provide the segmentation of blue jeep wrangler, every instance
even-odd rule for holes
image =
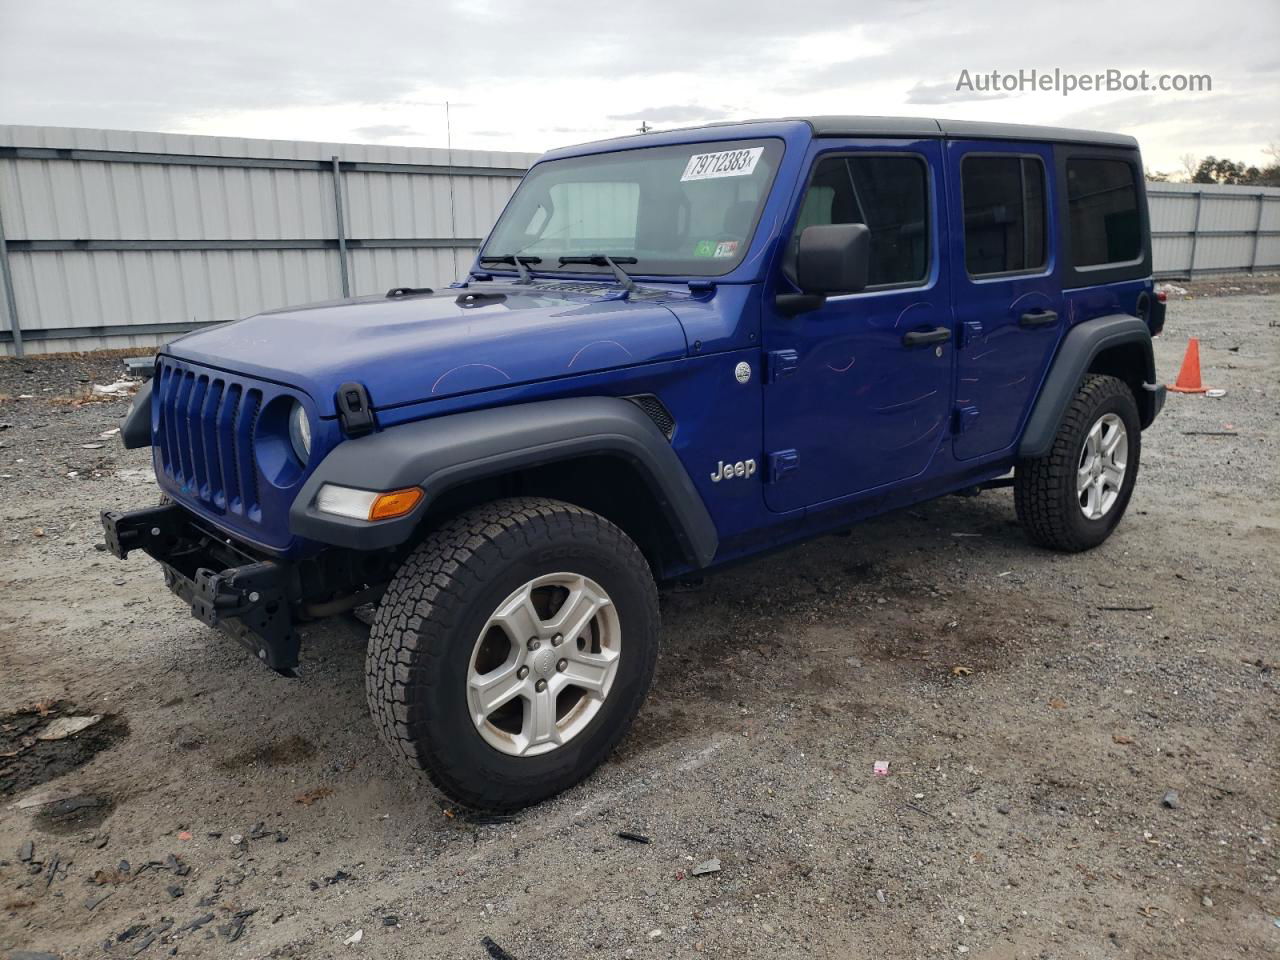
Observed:
[[[367,656],[367,693],[375,724],[390,747],[457,801],[480,808],[513,809],[553,795],[585,777],[618,744],[643,702],[659,648],[658,582],[702,571],[932,497],[1008,485],[1031,541],[1074,552],[1101,544],[1123,516],[1138,472],[1141,434],[1163,406],[1150,339],[1163,326],[1164,302],[1154,294],[1142,164],[1133,138],[1050,128],[898,118],[824,117],[729,124],[643,135],[552,151],[530,169],[462,283],[270,313],[194,333],[166,345],[122,432],[127,447],[151,445],[162,504],[103,517],[108,547],[120,558],[139,548],[161,563],[167,583],[203,622],[225,629],[281,674],[299,665],[299,624],[377,601]]]

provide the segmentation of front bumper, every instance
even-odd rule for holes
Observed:
[[[194,617],[236,639],[276,672],[292,674],[298,664],[300,643],[293,616],[297,579],[290,564],[254,556],[233,541],[201,526],[189,512],[174,503],[125,513],[103,511],[102,518],[107,550],[124,560],[132,550],[141,549],[161,564],[167,587],[190,605]]]

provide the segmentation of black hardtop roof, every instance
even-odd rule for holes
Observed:
[[[657,130],[644,134],[632,134],[595,142],[600,143],[643,139],[647,137],[707,129],[718,129],[763,124],[802,122],[808,124],[816,137],[834,137],[976,139],[1014,140],[1028,142],[1048,142],[1082,144],[1133,149],[1139,147],[1136,139],[1129,135],[1039,125],[889,116],[830,116],[769,118],[723,121],[686,127]]]
[[[952,139],[990,139],[1078,143],[1134,148],[1138,146],[1136,139],[1129,135],[1038,125],[991,122],[901,117],[817,116],[801,118],[813,128],[815,135],[820,137],[895,136],[942,137]]]

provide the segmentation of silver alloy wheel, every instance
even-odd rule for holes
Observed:
[[[1092,425],[1085,439],[1078,467],[1077,484],[1078,502],[1086,518],[1096,520],[1106,515],[1118,500],[1125,476],[1128,454],[1127,431],[1121,418],[1116,413],[1105,413]]]
[[[563,571],[533,579],[510,594],[490,616],[475,644],[468,669],[467,694],[471,718],[482,736],[493,748],[515,757],[542,754],[562,746],[588,726],[610,693],[620,659],[621,631],[616,608],[601,586],[585,576]]]

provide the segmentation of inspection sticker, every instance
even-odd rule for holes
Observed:
[[[764,147],[753,147],[691,156],[681,178],[681,182],[738,176],[748,176],[753,172],[763,152]]]

